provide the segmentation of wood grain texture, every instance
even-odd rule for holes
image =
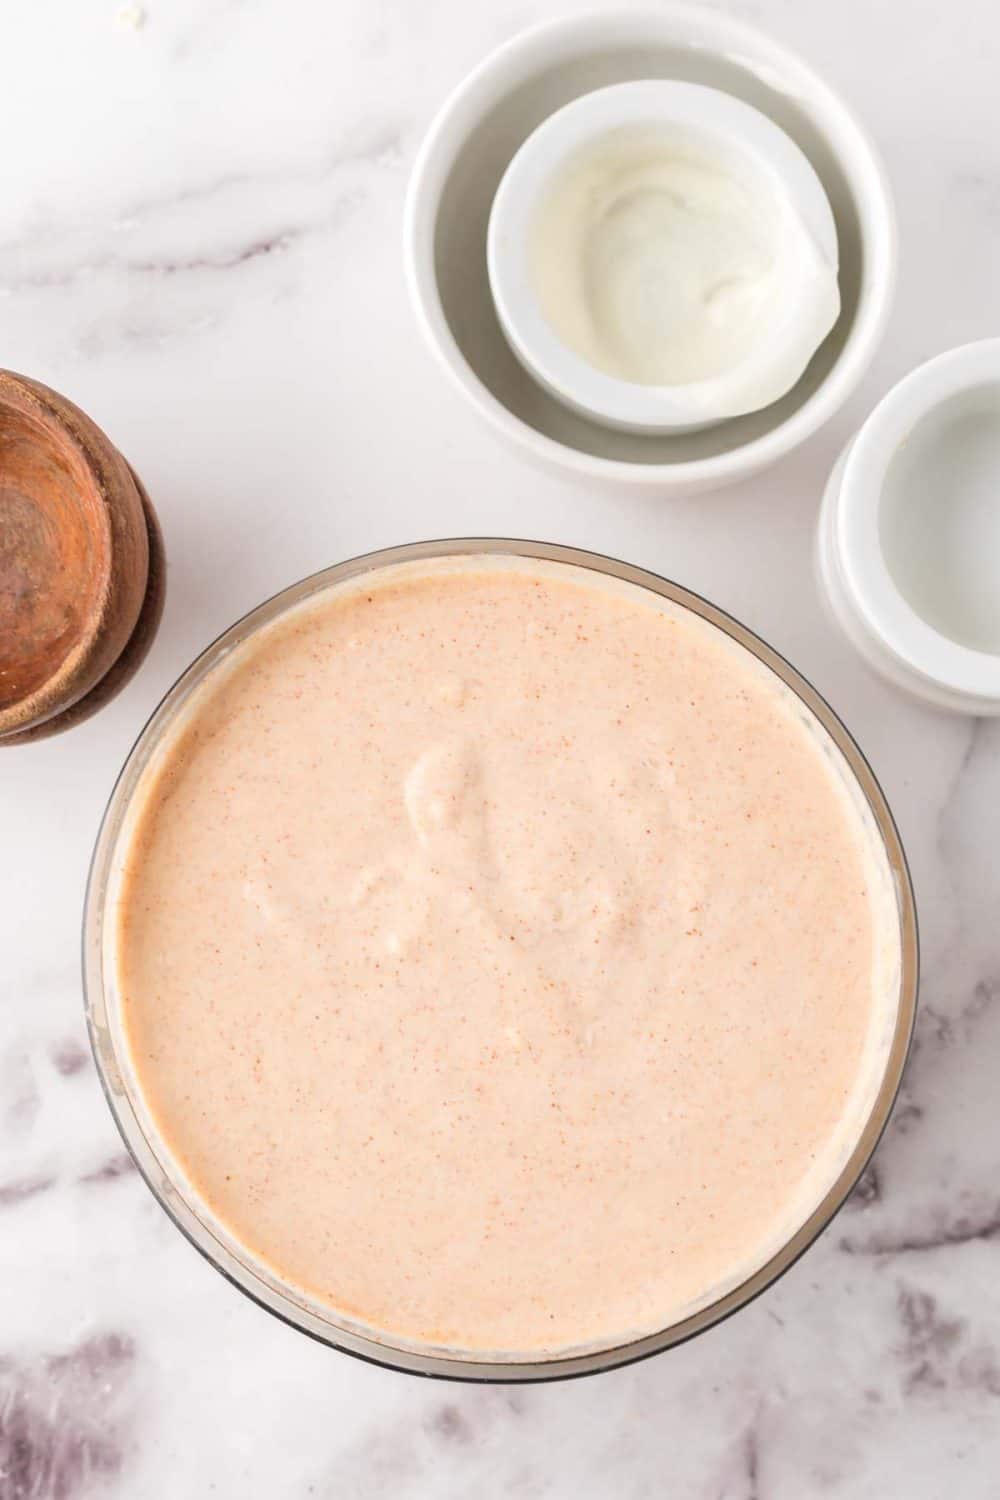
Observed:
[[[92,692],[118,662],[135,631],[150,588],[150,507],[128,465],[99,428],[70,401],[40,383],[0,370],[0,744],[25,735],[64,715]]]

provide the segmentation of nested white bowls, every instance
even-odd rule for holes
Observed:
[[[779,459],[827,421],[860,381],[882,336],[892,301],[896,260],[895,216],[885,176],[871,140],[844,103],[803,61],[751,27],[706,7],[669,3],[659,9],[595,14],[552,22],[514,38],[482,63],[447,100],[428,132],[413,169],[405,218],[405,263],[413,307],[433,352],[453,383],[495,432],[544,465],[578,478],[664,494],[689,494],[736,481]],[[841,316],[792,392],[766,409],[695,433],[652,435],[611,430],[565,408],[527,373],[512,352],[495,315],[487,268],[487,226],[496,190],[515,153],[539,124],[570,101],[610,84],[667,77],[721,89],[761,110],[787,133],[811,161],[833,210],[840,253]]]

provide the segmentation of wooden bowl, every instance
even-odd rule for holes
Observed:
[[[102,431],[76,406],[43,384],[0,370],[0,745],[54,733],[82,720],[116,693],[140,663],[153,637],[162,609],[164,572],[160,534],[151,505],[135,475]]]

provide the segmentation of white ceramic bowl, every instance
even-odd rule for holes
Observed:
[[[884,332],[895,284],[896,232],[891,198],[879,159],[865,132],[835,93],[798,58],[750,27],[710,8],[670,3],[656,10],[594,14],[549,23],[518,36],[489,57],[456,89],[431,126],[413,168],[405,218],[405,263],[412,303],[432,350],[455,385],[495,430],[537,461],[575,477],[660,493],[690,494],[733,482],[772,463],[800,443],[833,414],[859,382]],[[658,77],[693,82],[724,90],[763,111],[795,141],[815,168],[833,211],[840,254],[841,317],[793,391],[769,408],[693,434],[652,436],[611,430],[574,413],[539,387],[514,356],[499,325],[489,286],[486,245],[488,220],[497,188],[516,151],[539,124],[570,101],[596,89],[632,80]]]
[[[768,116],[727,92],[697,84],[658,79],[634,81],[591,92],[562,107],[531,134],[509,163],[494,200],[488,226],[487,261],[493,298],[504,334],[525,369],[558,399],[596,422],[636,433],[689,432],[771,405],[795,385],[839,316],[836,225],[823,186],[802,150]],[[534,255],[537,215],[569,161],[624,131],[651,133],[680,150],[711,161],[738,182],[752,184],[761,213],[768,211],[781,275],[778,316],[769,316],[758,344],[732,368],[695,381],[666,385],[633,382],[601,370],[565,343],[546,318],[536,285]]]
[[[834,618],[868,662],[895,684],[938,706],[981,715],[1000,715],[1000,338],[950,350],[913,371],[881,401],[835,465],[823,501],[817,539],[817,560],[821,581]]]

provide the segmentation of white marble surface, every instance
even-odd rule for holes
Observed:
[[[870,678],[822,616],[808,563],[819,490],[839,444],[888,384],[924,355],[996,330],[1000,319],[1000,147],[996,95],[1000,13],[991,0],[942,7],[937,0],[765,0],[727,5],[797,47],[854,101],[884,150],[898,194],[902,233],[902,287],[889,338],[862,390],[832,426],[778,468],[740,489],[683,503],[589,494],[501,452],[432,366],[405,304],[399,224],[407,171],[423,128],[443,93],[489,48],[528,22],[573,8],[574,0],[156,0],[120,13],[114,0],[39,0],[3,7],[0,24],[0,363],[53,383],[94,413],[142,473],[163,520],[171,569],[165,621],[146,668],[112,707],[63,739],[3,752],[0,772],[0,1500],[356,1497],[668,1497],[672,1500],[802,1500],[808,1496],[988,1500],[1000,1484],[1000,860],[1000,725],[945,718]],[[134,734],[165,687],[209,637],[262,597],[320,564],[397,540],[471,532],[539,535],[612,552],[679,578],[738,614],[794,659],[847,718],[883,779],[911,856],[923,924],[925,979],[918,1045],[892,1128],[855,1200],[792,1273],[751,1308],[689,1346],[617,1374],[549,1388],[477,1389],[422,1382],[364,1365],[310,1343],[244,1301],[179,1238],[125,1161],[85,1049],[77,953],[85,865],[105,798]]]

